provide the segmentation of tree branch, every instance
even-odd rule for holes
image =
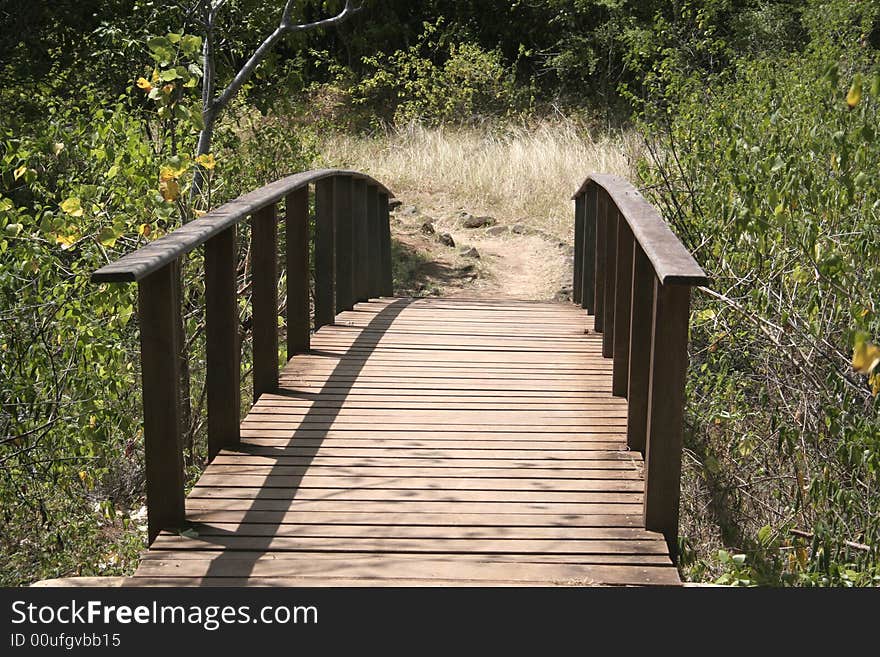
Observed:
[[[225,108],[234,96],[252,75],[256,68],[265,58],[280,38],[289,33],[296,33],[340,24],[362,8],[353,6],[352,0],[347,0],[342,10],[335,16],[309,23],[294,24],[290,22],[294,0],[288,0],[284,8],[279,26],[264,40],[238,72],[230,83],[217,98],[212,101],[206,109],[206,114],[215,114]]]

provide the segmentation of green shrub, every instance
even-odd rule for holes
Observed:
[[[861,585],[880,583],[880,422],[870,382],[851,367],[852,349],[860,334],[880,338],[880,269],[880,138],[880,56],[864,39],[877,17],[876,4],[834,3],[804,14],[812,42],[803,52],[733,60],[731,69],[708,77],[672,67],[663,73],[661,113],[645,115],[650,157],[640,168],[644,183],[711,277],[712,294],[696,292],[692,320],[683,530],[689,542],[687,566],[695,578],[730,569],[732,561],[722,562],[711,551],[725,544],[748,556],[725,578],[762,583]],[[718,532],[707,531],[707,513]]]

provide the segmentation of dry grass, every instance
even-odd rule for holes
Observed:
[[[615,173],[631,178],[631,163],[638,147],[636,135],[632,133],[593,135],[584,125],[571,120],[543,120],[531,126],[479,128],[428,128],[415,124],[377,136],[367,137],[338,134],[325,137],[319,148],[328,166],[345,166],[368,172],[386,184],[404,199],[416,199],[425,195],[442,197],[441,205],[467,208],[473,212],[488,213],[507,223],[521,223],[565,239],[569,239],[572,229],[571,195],[589,172]]]

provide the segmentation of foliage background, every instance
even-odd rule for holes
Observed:
[[[262,65],[218,126],[208,203],[213,205],[317,160],[316,136],[336,129],[363,136],[408,123],[478,127],[491,132],[561,114],[592,134],[623,125],[636,128],[645,142],[638,180],[712,277],[711,291],[694,293],[682,519],[682,572],[689,578],[742,584],[865,585],[878,584],[880,437],[870,367],[852,369],[852,348],[877,340],[878,142],[880,11],[877,0],[647,0],[513,0],[506,3],[364,0],[361,13],[337,29],[290,36]],[[88,284],[90,271],[195,216],[206,200],[188,198],[198,121],[199,52],[176,45],[201,29],[186,4],[123,0],[40,3],[10,0],[0,7],[0,497],[0,583],[14,585],[52,576],[126,573],[143,544],[143,477],[136,321],[132,289]],[[227,81],[277,21],[281,3],[228,0],[221,15],[218,75]],[[194,477],[204,456],[198,259],[187,264],[186,328],[191,350],[188,468]],[[296,2],[296,17],[307,21],[334,12],[340,2]],[[241,334],[247,339],[249,304],[242,252]],[[172,39],[173,62],[156,61],[162,40]]]

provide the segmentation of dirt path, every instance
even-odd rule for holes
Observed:
[[[550,300],[559,298],[571,277],[571,247],[554,237],[529,228],[527,221],[511,222],[495,216],[491,225],[469,228],[463,225],[467,215],[475,217],[492,216],[491,211],[463,208],[439,194],[400,193],[402,204],[392,212],[392,234],[398,242],[395,272],[398,293],[419,296],[433,295]],[[453,245],[448,244],[444,234],[452,238]]]

